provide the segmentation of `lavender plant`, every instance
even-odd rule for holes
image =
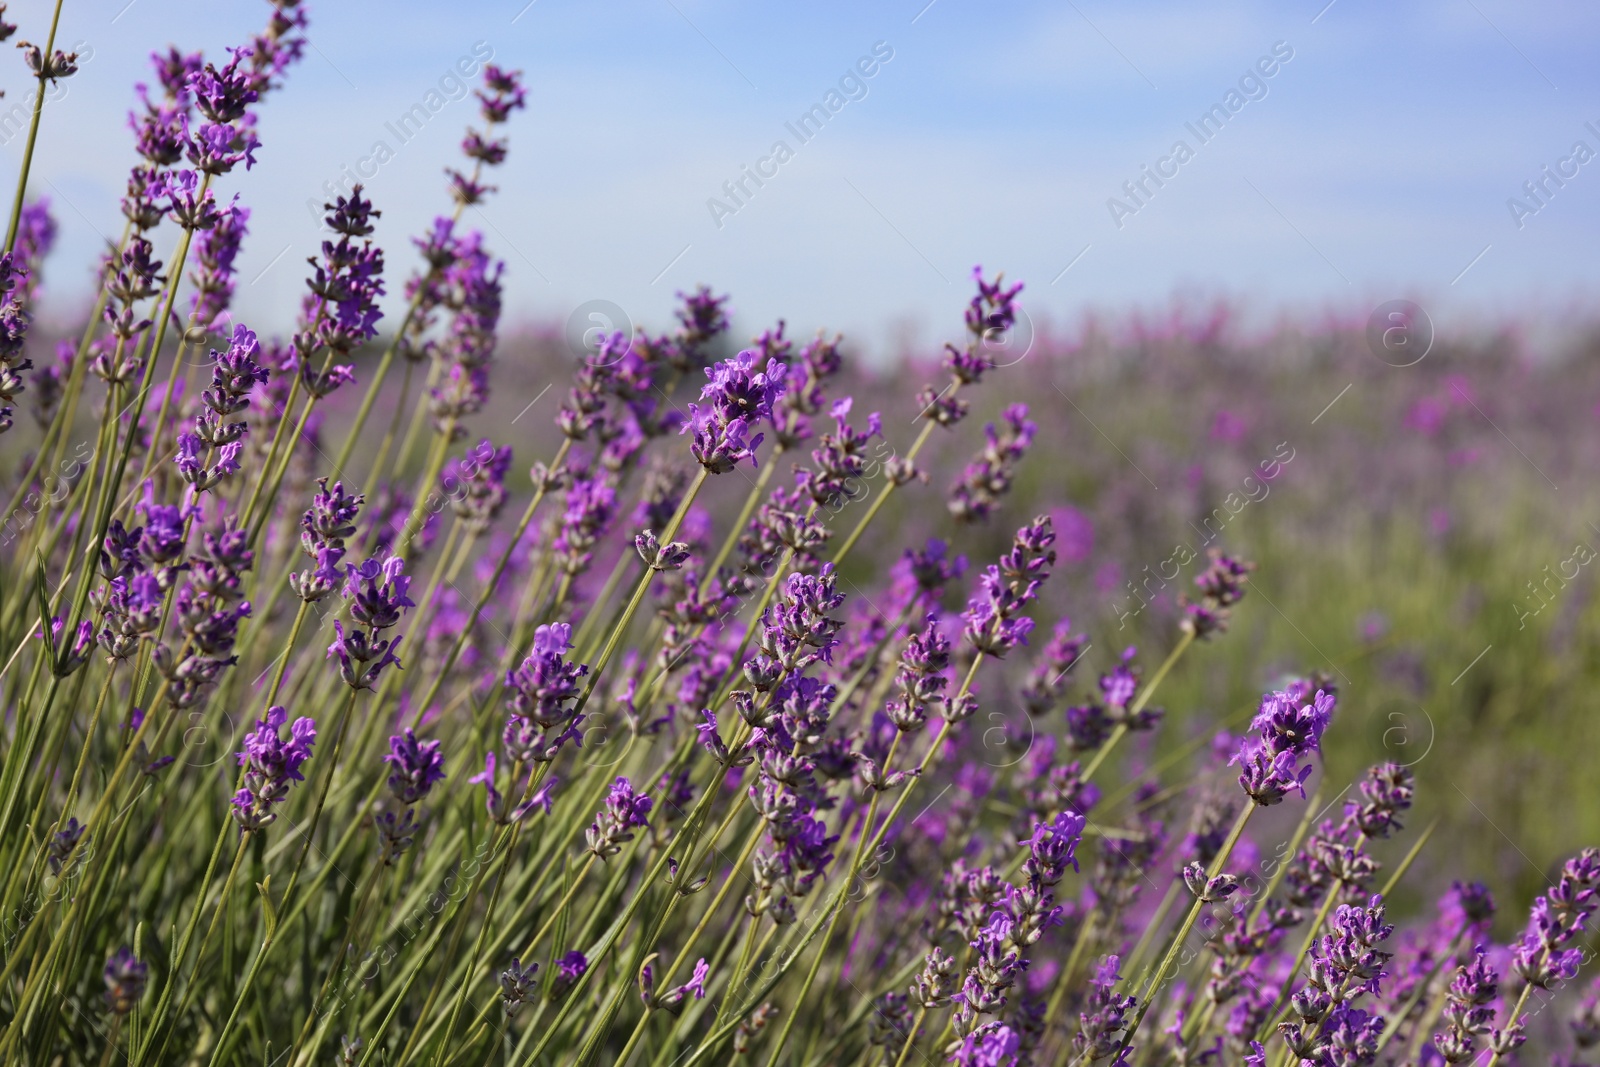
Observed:
[[[1578,1001],[1569,1034],[1540,1015],[1582,975],[1600,895],[1600,851],[1566,861],[1516,937],[1496,944],[1489,891],[1458,882],[1430,914],[1403,887],[1432,830],[1392,854],[1423,791],[1409,766],[1385,761],[1346,786],[1322,758],[1364,697],[1317,671],[1281,680],[1253,702],[1239,738],[1151,702],[1250,613],[1253,564],[1215,549],[1153,637],[1166,650],[1154,669],[1123,641],[1048,618],[1082,533],[1063,494],[995,543],[1040,431],[1027,406],[1000,398],[980,441],[963,427],[973,398],[1023,390],[989,355],[994,337],[1014,327],[1022,287],[976,272],[961,343],[945,346],[946,385],[888,399],[897,415],[859,414],[841,338],[794,346],[780,323],[742,349],[730,343],[727,298],[704,288],[684,296],[674,330],[607,337],[573,374],[545,455],[476,438],[496,374],[505,265],[463,219],[511,148],[507,128],[527,99],[519,72],[485,66],[463,168],[446,168],[453,212],[423,225],[399,323],[381,323],[388,262],[361,186],[335,197],[290,338],[270,341],[229,316],[250,209],[221,196],[273,150],[267,102],[305,50],[310,19],[298,0],[272,0],[266,29],[216,62],[175,48],[152,57],[157,93],[140,86],[123,238],[101,266],[98,305],[52,361],[25,358],[54,224],[27,192],[36,108],[0,272],[0,402],[35,389],[37,426],[9,507],[36,496],[82,423],[95,439],[88,461],[12,539],[1,569],[0,1063],[475,1064],[1055,1065],[1429,1065],[1564,1055],[1591,1063],[1600,1038],[1595,992]],[[25,63],[40,84],[73,75],[52,28]],[[921,487],[942,457],[973,453],[942,501]],[[361,444],[374,414],[388,422],[375,447]],[[344,424],[345,440],[324,450],[323,427]],[[3,407],[0,430],[29,434]]]

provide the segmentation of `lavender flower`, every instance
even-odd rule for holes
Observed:
[[[1125,1064],[1129,1049],[1122,1048],[1124,1031],[1136,1006],[1135,998],[1118,993],[1114,990],[1122,975],[1118,974],[1119,957],[1112,955],[1101,960],[1091,981],[1085,1008],[1079,1015],[1079,1029],[1072,1039],[1079,1055],[1085,1062],[1093,1063],[1118,1053],[1112,1067]]]
[[[1071,683],[1073,670],[1088,644],[1087,634],[1072,635],[1070,619],[1063,617],[1053,629],[1051,638],[1040,654],[1021,689],[1020,695],[1024,706],[1030,715],[1037,717],[1051,712],[1057,706]]]
[[[1181,606],[1184,612],[1183,627],[1199,641],[1226,631],[1230,622],[1232,606],[1242,599],[1249,573],[1255,569],[1255,565],[1223,554],[1217,549],[1210,549],[1210,563],[1194,580],[1200,592],[1199,600],[1181,597]]]
[[[578,950],[571,950],[556,960],[556,973],[550,985],[549,997],[554,1001],[559,1001],[583,976],[588,970],[589,962],[586,956]]]
[[[925,630],[912,635],[902,652],[894,683],[900,695],[885,705],[885,713],[899,730],[908,731],[918,728],[926,719],[929,706],[943,703],[949,679],[947,673],[951,658],[950,642],[936,626],[937,616],[929,613]]]
[[[1554,886],[1535,900],[1525,932],[1513,947],[1512,970],[1529,985],[1545,989],[1575,976],[1584,956],[1584,950],[1572,944],[1584,931],[1589,919],[1600,905],[1600,849],[1591,848],[1568,860]]]
[[[106,1004],[116,1015],[126,1015],[134,1009],[145,993],[148,976],[148,966],[134,955],[133,951],[127,946],[121,946],[108,960],[103,971]]]
[[[390,752],[383,757],[383,761],[390,764],[392,769],[387,781],[391,793],[404,805],[414,805],[427,796],[433,785],[446,778],[439,740],[419,741],[411,728],[406,728],[402,734],[390,736]]]
[[[59,876],[69,861],[72,854],[87,828],[74,817],[69,817],[65,824],[50,837],[47,846],[46,862],[52,874]]]
[[[461,459],[447,466],[441,475],[441,484],[449,496],[453,510],[469,532],[482,533],[493,524],[508,496],[504,483],[512,461],[512,449],[508,446],[497,448],[487,439],[483,439]]]
[[[759,652],[745,666],[745,676],[757,690],[763,692],[773,689],[786,678],[797,674],[816,661],[829,662],[842,623],[828,613],[844,602],[844,594],[836,592],[833,568],[830,563],[817,575],[792,574],[785,581],[777,603],[763,612],[758,643]]]
[[[266,719],[257,721],[256,728],[245,736],[243,751],[238,754],[238,763],[245,768],[243,785],[232,800],[233,815],[246,832],[260,830],[273,822],[278,814],[272,807],[285,799],[293,782],[304,780],[299,768],[310,756],[316,737],[315,722],[307,717],[299,717],[293,722],[287,739],[280,732],[287,721],[286,708],[275,706],[268,709]]]
[[[503,1010],[508,1018],[515,1016],[532,997],[537,980],[535,975],[540,965],[535,961],[524,967],[519,958],[513,958],[509,967],[500,973],[499,980]]]
[[[902,562],[917,588],[919,596],[925,599],[938,597],[946,585],[965,574],[967,567],[967,558],[963,555],[950,556],[947,543],[937,538],[929,538],[922,550],[907,549],[903,554]]]
[[[986,520],[1011,487],[1015,465],[1024,456],[1036,433],[1036,425],[1027,418],[1028,408],[1023,404],[1013,404],[1004,410],[1005,431],[997,431],[993,422],[985,426],[986,447],[965,469],[960,479],[951,490],[948,505],[951,514],[959,522],[972,522]]]
[[[196,108],[214,123],[233,123],[244,117],[247,106],[259,100],[259,92],[248,73],[241,66],[251,53],[249,49],[230,49],[231,60],[221,68],[209,63],[201,70],[190,75],[187,86]]]
[[[482,784],[485,789],[485,806],[492,820],[499,825],[507,825],[520,820],[535,808],[541,808],[548,814],[553,803],[553,793],[560,780],[550,775],[523,800],[513,806],[510,802],[512,798],[501,793],[497,784],[497,762],[495,752],[486,753],[484,771],[468,779],[469,784]],[[516,784],[514,768],[511,785],[514,791]],[[532,782],[531,770],[528,783]]]
[[[236,284],[235,263],[243,239],[248,232],[249,209],[230,204],[226,209],[220,212],[214,226],[198,234],[193,244],[195,267],[190,276],[195,290],[192,300],[192,322],[204,330],[215,329],[230,307]]]
[[[1018,613],[1034,600],[1056,559],[1053,548],[1054,534],[1050,518],[1042,516],[1017,531],[1011,550],[1002,556],[998,565],[990,565],[980,578],[981,595],[970,600],[963,617],[966,621],[964,636],[981,654],[1001,658],[1011,649],[1026,642],[1034,624],[1032,619]]]
[[[786,340],[780,345],[773,343],[781,338],[783,324],[780,320],[776,337],[764,336],[757,342],[763,353],[789,364],[798,380],[791,381],[776,406],[775,437],[779,449],[786,451],[796,448],[812,437],[810,418],[823,410],[825,383],[840,372],[843,362],[839,349],[840,337],[826,340],[821,333],[811,342],[802,347],[797,361],[791,363],[787,356],[790,345]]]
[[[881,416],[875,411],[868,416],[866,430],[862,432],[851,429],[846,420],[854,402],[847,397],[836,402],[829,411],[835,422],[835,432],[824,435],[821,447],[811,452],[815,470],[805,472],[802,484],[816,506],[836,509],[862,494],[869,461],[867,449],[873,438],[883,436]]]
[[[592,550],[606,532],[616,511],[616,491],[604,478],[574,477],[566,491],[566,508],[558,535],[551,545],[564,574],[575,576],[587,570],[592,562]]]
[[[1350,1061],[1368,1064],[1383,1022],[1352,1006],[1354,1000],[1364,994],[1376,994],[1392,954],[1376,948],[1391,936],[1395,928],[1386,922],[1382,897],[1374,894],[1364,906],[1341,905],[1331,917],[1330,932],[1321,936],[1312,948],[1307,984],[1292,996],[1290,1003],[1298,1022],[1285,1021],[1278,1026],[1289,1049],[1303,1059],[1317,1060],[1334,1048],[1350,1048],[1368,1058]]]
[[[519,667],[508,673],[505,681],[506,701],[510,714],[503,735],[506,748],[518,761],[546,762],[553,760],[566,740],[577,740],[582,715],[576,712],[575,703],[580,693],[580,681],[589,671],[588,665],[568,663],[564,657],[571,648],[570,627],[565,622],[539,626],[535,633],[532,649]]]
[[[622,843],[634,839],[633,829],[647,825],[652,802],[650,797],[635,790],[627,777],[617,777],[603,807],[585,833],[590,853],[603,860],[620,852]]]
[[[1254,733],[1243,740],[1237,753],[1229,762],[1241,766],[1240,784],[1255,804],[1270,806],[1280,803],[1290,790],[1297,790],[1304,796],[1304,782],[1311,772],[1311,764],[1301,766],[1299,760],[1319,750],[1321,737],[1334,710],[1335,700],[1332,694],[1319,690],[1308,705],[1287,692],[1273,692],[1265,695],[1251,724]]]
[[[773,403],[783,394],[787,367],[774,359],[758,368],[759,353],[748,350],[705,370],[710,382],[702,388],[701,399],[709,402],[704,405],[689,404],[690,419],[679,432],[693,432],[692,454],[710,474],[721,474],[731,470],[744,458],[756,464],[755,451],[763,438],[762,433],[748,434],[756,425],[773,420]]]
[[[705,995],[704,983],[709,974],[709,967],[705,959],[701,958],[696,963],[690,980],[678,986],[674,987],[647,1001],[651,1006],[663,1009],[675,1015],[681,1012],[685,1000],[691,995],[696,999],[703,999]]]
[[[361,625],[346,634],[342,622],[335,620],[336,639],[328,648],[328,658],[338,658],[340,677],[354,689],[370,689],[388,666],[401,664],[395,651],[403,637],[383,638],[383,632],[397,625],[405,611],[415,605],[407,595],[410,578],[403,573],[405,562],[401,556],[391,556],[381,562],[376,558],[369,558],[358,567],[347,563],[342,594],[349,601],[352,619]]]
[[[1448,990],[1443,1015],[1447,1030],[1433,1035],[1434,1046],[1447,1064],[1464,1063],[1476,1058],[1479,1040],[1491,1029],[1495,1014],[1493,1005],[1498,996],[1498,977],[1494,969],[1487,964],[1483,951],[1478,949],[1472,963],[1458,967]]]

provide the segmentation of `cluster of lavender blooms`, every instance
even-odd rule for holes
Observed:
[[[138,94],[124,239],[106,256],[97,309],[48,367],[25,358],[53,225],[42,205],[17,203],[0,273],[0,400],[9,405],[31,370],[41,437],[17,492],[29,492],[80,416],[99,418],[96,456],[0,566],[0,686],[9,714],[0,779],[0,1052],[8,1062],[160,1064],[196,1051],[213,1064],[619,1063],[822,1065],[1394,1067],[1455,1063],[1592,1062],[1600,1042],[1600,986],[1578,999],[1566,1034],[1541,1009],[1574,998],[1600,902],[1600,850],[1568,860],[1509,943],[1496,942],[1494,898],[1478,883],[1455,883],[1430,916],[1395,888],[1440,849],[1407,827],[1429,796],[1408,764],[1382,762],[1347,784],[1322,751],[1363,696],[1316,672],[1263,693],[1244,735],[1174,737],[1197,721],[1164,684],[1227,645],[1249,606],[1253,563],[1215,550],[1140,649],[1060,615],[1083,541],[1072,511],[1044,509],[997,544],[985,539],[1018,503],[1038,426],[990,354],[1018,319],[1021,287],[977,272],[960,342],[943,349],[944,386],[874,404],[852,394],[842,338],[791,342],[781,321],[741,348],[731,343],[728,298],[705,287],[686,294],[670,332],[608,335],[575,366],[543,453],[526,456],[482,433],[510,269],[462,218],[510,152],[504,128],[528,101],[519,73],[485,65],[477,115],[444,188],[454,210],[427,223],[397,322],[380,314],[387,261],[360,185],[335,195],[292,335],[266,340],[230,317],[251,212],[219,190],[271,161],[261,110],[309,45],[307,13],[296,0],[274,0],[266,30],[215,58],[169,49]],[[922,449],[937,426],[969,463],[940,507]],[[27,46],[27,68],[41,83],[72,74],[73,57]],[[974,441],[963,423],[975,403],[998,415]],[[896,410],[921,425],[900,441]]]

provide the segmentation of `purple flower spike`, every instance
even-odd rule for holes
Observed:
[[[1050,517],[1038,518],[1018,531],[1011,550],[1002,556],[998,565],[991,565],[980,578],[981,595],[970,600],[963,616],[966,621],[964,636],[981,654],[1002,658],[1011,649],[1026,642],[1035,622],[1018,613],[1036,598],[1039,587],[1048,576],[1057,556],[1053,549],[1054,535]]]
[[[245,831],[260,830],[275,820],[276,812],[272,806],[285,800],[293,782],[304,780],[299,768],[310,756],[316,737],[315,722],[307,717],[297,718],[291,726],[288,739],[281,736],[281,729],[287,721],[287,709],[275,705],[244,739],[244,749],[237,756],[239,764],[245,767],[244,784],[232,800],[234,817]]]
[[[542,625],[536,630],[532,649],[519,667],[507,674],[505,687],[507,708],[511,711],[502,736],[508,751],[516,759],[526,762],[548,762],[554,758],[566,741],[579,739],[578,726],[582,718],[576,709],[576,702],[581,693],[581,680],[589,671],[588,665],[565,662],[565,654],[571,649],[570,626],[564,623]]]
[[[773,404],[783,393],[787,366],[775,359],[769,359],[763,367],[755,366],[761,355],[755,350],[747,350],[706,370],[710,382],[702,388],[701,399],[709,402],[704,405],[689,404],[690,418],[679,432],[693,432],[692,453],[707,471],[714,474],[726,473],[746,458],[756,465],[755,451],[764,437],[759,432],[750,437],[750,430],[761,423],[773,421]]]
[[[1328,724],[1336,703],[1333,693],[1319,689],[1309,701],[1302,701],[1297,694],[1285,691],[1265,694],[1251,725],[1253,733],[1242,740],[1239,749],[1229,763],[1241,766],[1240,784],[1256,804],[1267,807],[1277,804],[1293,789],[1304,796],[1304,783],[1312,771],[1311,764],[1300,765],[1302,758],[1320,750],[1320,739]]]
[[[1575,977],[1585,957],[1584,948],[1576,944],[1600,903],[1600,849],[1591,848],[1568,860],[1554,886],[1535,900],[1525,932],[1513,947],[1512,970],[1525,981],[1538,988],[1547,989]]]
[[[692,976],[688,982],[668,990],[655,999],[655,1005],[675,1015],[681,1012],[685,1000],[691,995],[696,999],[703,999],[706,993],[704,984],[709,974],[709,966],[704,958],[700,958],[695,965]]]
[[[441,742],[437,740],[419,741],[411,729],[407,727],[402,734],[390,736],[391,751],[382,758],[393,767],[387,783],[391,791],[402,804],[413,805],[425,797],[434,785],[445,778],[444,761],[440,751]]]
[[[250,49],[230,49],[233,59],[219,70],[213,63],[190,76],[187,87],[197,109],[214,123],[233,123],[244,117],[247,106],[258,99],[259,94],[248,71],[240,65],[252,55]]]
[[[966,1036],[948,1061],[960,1067],[1015,1067],[1020,1046],[1020,1037],[1008,1027],[997,1022],[990,1022],[983,1025]]]
[[[603,860],[620,852],[622,843],[633,839],[635,828],[646,826],[653,803],[650,797],[635,790],[628,778],[619,776],[613,784],[604,806],[586,832],[590,852]]]
[[[1224,555],[1218,549],[1210,549],[1210,564],[1194,580],[1201,594],[1197,600],[1184,595],[1180,602],[1184,612],[1183,627],[1200,641],[1226,631],[1230,622],[1232,606],[1243,598],[1248,576],[1255,568],[1255,564]]]
[[[1036,425],[1027,418],[1028,408],[1023,404],[1013,404],[1004,411],[1004,430],[997,430],[992,422],[985,427],[986,446],[965,469],[960,479],[951,490],[948,507],[953,517],[960,522],[985,521],[1011,488],[1015,467],[1030,446],[1036,433]]]
[[[590,963],[583,952],[576,950],[571,950],[556,960],[556,972],[550,987],[551,1000],[560,1000],[587,972]]]
[[[134,1009],[144,994],[147,984],[148,966],[136,957],[130,947],[122,946],[108,960],[103,971],[106,1002],[111,1011],[118,1015],[126,1015]]]
[[[342,679],[354,689],[372,688],[386,667],[400,663],[395,651],[403,637],[384,638],[383,632],[397,625],[405,611],[414,605],[407,595],[410,578],[403,573],[405,562],[401,556],[391,556],[381,562],[376,557],[365,560],[360,566],[346,565],[345,580],[342,594],[351,601],[350,614],[363,627],[346,633],[341,621],[335,621],[336,640],[328,647],[328,657],[338,659]]]

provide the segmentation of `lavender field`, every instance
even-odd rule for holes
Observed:
[[[328,201],[290,330],[254,329],[240,310],[257,157],[273,150],[273,106],[314,48],[312,16],[297,0],[271,0],[266,27],[227,48],[158,51],[132,101],[120,234],[97,265],[93,308],[58,295],[60,205],[29,180],[45,96],[80,70],[49,24],[15,26],[34,104],[0,267],[0,707],[0,1064],[675,1065],[750,1063],[772,1067],[1579,1064],[1600,1062],[1600,981],[1589,966],[1600,890],[1595,562],[1600,525],[1589,460],[1600,452],[1599,334],[1579,309],[1558,329],[1516,318],[1437,333],[1426,312],[1359,303],[1262,326],[1226,300],[1063,319],[1029,309],[1041,281],[974,266],[939,319],[898,350],[752,318],[717,277],[679,293],[673,314],[608,331],[511,311],[507,289],[519,266],[479,207],[523,192],[500,175],[542,135],[523,71],[474,60],[473,109],[432,207],[398,244],[375,237],[394,210],[354,181]]]

